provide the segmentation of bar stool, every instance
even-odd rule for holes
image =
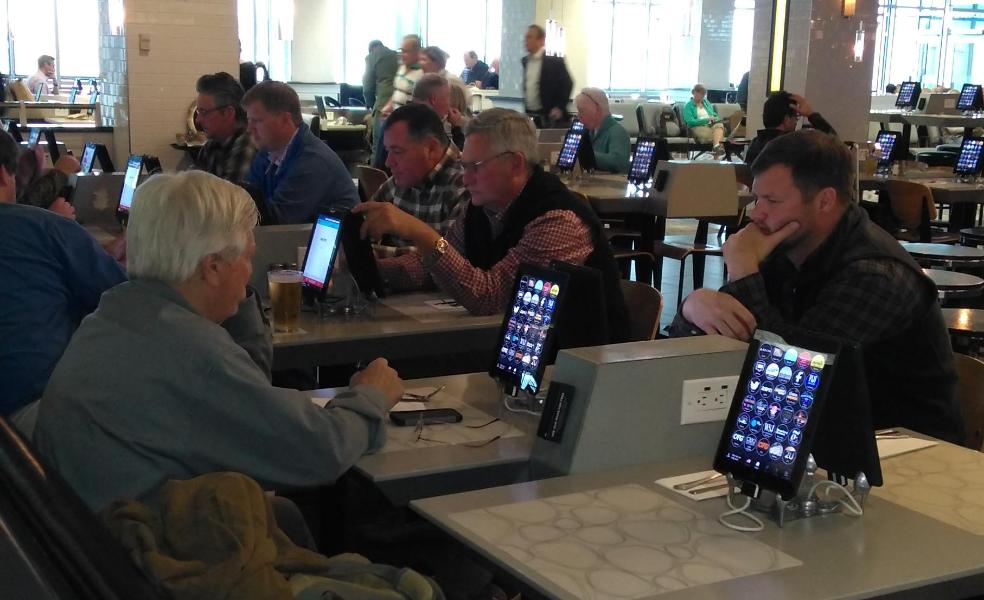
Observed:
[[[984,227],[976,227],[974,228],[967,228],[959,230],[960,238],[960,244],[964,246],[977,246],[984,245]]]
[[[984,310],[965,308],[942,308],[942,314],[953,343],[954,350],[969,354],[981,355],[984,347]]]
[[[903,247],[916,261],[925,266],[939,266],[947,270],[953,270],[961,267],[975,269],[984,267],[984,249],[973,247],[944,244],[901,242]]]
[[[973,275],[951,271],[923,268],[922,270],[934,283],[938,290],[938,297],[940,301],[961,298],[973,298],[981,295],[984,290],[984,279]]]

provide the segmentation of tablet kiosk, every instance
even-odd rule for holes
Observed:
[[[78,93],[78,88],[73,86],[69,93],[68,99],[68,103],[71,104],[75,104]]]
[[[962,88],[956,104],[956,110],[964,112],[979,112],[984,109],[984,96],[982,96],[982,86],[977,84],[964,84]]]
[[[880,131],[876,139],[875,148],[878,153],[878,158],[876,170],[879,174],[887,174],[890,170],[892,161],[896,159],[898,152],[899,142],[901,135],[899,132],[889,131]]]
[[[311,235],[309,239],[307,252],[302,269],[303,280],[302,287],[302,292],[306,300],[314,300],[323,301],[326,295],[328,284],[330,280],[340,239],[342,220],[340,216],[329,214],[320,214],[312,228]]]
[[[10,119],[5,121],[5,129],[18,144],[23,143],[24,140],[17,122],[16,119]]]
[[[29,139],[28,139],[27,147],[33,150],[38,144],[42,133],[40,128],[35,127],[30,129]]]
[[[589,133],[583,124],[575,119],[565,135],[556,166],[560,172],[571,172],[576,165],[579,161],[583,171],[594,171],[596,163]]]
[[[981,160],[984,153],[984,138],[980,137],[964,137],[960,149],[958,157],[953,169],[954,174],[960,176],[975,176],[981,171]]]
[[[42,97],[44,87],[44,83],[40,83],[38,87],[34,94],[34,98],[35,102],[40,102]]]
[[[912,110],[916,108],[922,88],[918,82],[908,81],[901,84],[899,90],[895,103],[896,107],[905,110]]]
[[[318,114],[321,120],[327,120],[326,108],[325,103],[323,97],[319,95],[315,95],[315,100]]]
[[[132,203],[134,193],[137,186],[143,165],[143,155],[131,155],[128,160],[122,187],[119,198],[116,212],[118,220],[125,226],[127,221]]]
[[[342,220],[341,240],[347,267],[359,288],[360,292],[369,297],[381,298],[385,296],[385,290],[372,247],[369,238],[360,238],[360,229],[365,217],[361,215],[349,212],[345,214]]]
[[[82,173],[91,173],[97,161],[102,171],[110,173],[115,171],[114,166],[105,145],[93,142],[87,142],[84,148],[80,164]]]
[[[539,391],[546,364],[544,357],[551,355],[556,341],[556,320],[562,309],[567,289],[569,278],[565,272],[524,264],[519,266],[507,309],[501,326],[496,359],[490,371],[491,376],[504,384],[508,395],[515,396],[521,391],[533,396]]]
[[[633,184],[639,186],[648,182],[652,179],[658,159],[669,159],[668,155],[664,157],[660,151],[660,146],[665,152],[665,140],[658,138],[638,138],[635,153],[633,154],[628,173],[628,181]]]
[[[56,136],[54,130],[50,128],[45,128],[42,132],[46,142],[47,150],[53,164],[57,163],[60,157],[60,152],[58,148]]]
[[[813,441],[834,375],[833,371],[842,345],[832,339],[798,333],[783,335],[759,329],[750,343],[732,403],[714,459],[714,469],[741,481],[753,491],[750,495],[757,497],[760,490],[772,491],[788,501],[796,496],[811,450]]]

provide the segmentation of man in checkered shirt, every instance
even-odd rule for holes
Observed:
[[[373,200],[389,202],[433,228],[440,235],[444,235],[467,203],[470,196],[464,184],[459,149],[448,139],[441,119],[429,105],[413,103],[396,109],[385,122],[383,137],[387,152],[387,165],[393,174],[373,196]],[[383,245],[399,247],[412,246],[412,241],[387,235]]]

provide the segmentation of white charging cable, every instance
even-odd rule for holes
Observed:
[[[829,488],[837,489],[843,492],[843,497],[836,500],[842,505],[844,513],[850,516],[859,517],[863,515],[863,509],[848,488],[834,481],[828,480],[820,480],[811,487],[807,497],[812,498],[815,492],[822,487],[827,488],[825,496],[829,497]]]
[[[727,504],[731,510],[725,512],[718,516],[718,520],[722,525],[736,531],[743,532],[757,532],[763,530],[764,524],[759,518],[747,511],[751,503],[752,498],[746,495],[744,505],[740,507],[735,506],[732,501],[732,493],[727,494]],[[751,526],[742,525],[729,521],[728,518],[734,515],[740,515],[755,524]]]

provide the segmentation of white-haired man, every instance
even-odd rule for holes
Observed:
[[[608,99],[604,91],[598,88],[588,87],[582,90],[575,99],[579,119],[590,132],[597,169],[617,173],[627,173],[629,165],[630,138],[627,132],[611,115]]]
[[[119,497],[141,497],[168,479],[184,479],[214,471],[240,471],[268,487],[304,487],[332,483],[364,453],[379,447],[384,441],[383,418],[402,393],[402,383],[382,358],[352,377],[352,388],[334,399],[327,410],[313,405],[305,392],[273,387],[247,352],[220,326],[243,306],[255,244],[252,231],[257,219],[255,206],[245,191],[208,173],[196,171],[158,176],[146,181],[136,192],[128,228],[128,282],[103,295],[97,310],[80,327],[55,369],[40,403],[35,442],[91,509],[98,510]],[[253,303],[252,314],[238,315],[260,332],[266,329]]]

